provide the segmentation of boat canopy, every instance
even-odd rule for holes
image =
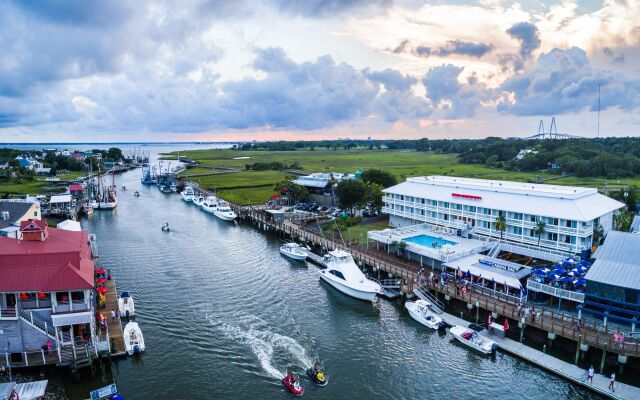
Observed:
[[[367,281],[366,277],[358,267],[352,257],[350,253],[340,250],[335,250],[328,253],[327,258],[329,270],[334,269],[342,272],[346,280],[350,282],[360,282]]]
[[[125,298],[130,297],[130,296],[129,292],[125,291],[121,293],[121,298]]]

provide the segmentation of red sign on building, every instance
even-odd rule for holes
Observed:
[[[452,197],[460,198],[464,199],[473,200],[481,200],[482,198],[481,196],[471,195],[466,194],[452,193]]]

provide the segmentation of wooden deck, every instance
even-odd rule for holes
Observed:
[[[406,293],[412,293],[419,277],[418,270],[421,269],[428,274],[431,270],[428,266],[390,254],[353,243],[339,243],[310,230],[307,224],[315,220],[315,217],[299,216],[287,218],[283,221],[275,221],[264,212],[263,207],[247,207],[229,203],[240,218],[256,224],[262,229],[288,236],[297,240],[308,242],[325,250],[344,248],[352,254],[355,260],[404,280],[400,290]],[[533,314],[525,321],[528,326],[533,326],[577,342],[614,353],[634,357],[640,357],[640,341],[630,331],[621,329],[626,339],[623,345],[613,340],[613,334],[618,331],[598,323],[582,321],[582,325],[578,327],[577,319],[574,315],[556,312],[549,308],[535,305],[528,305]],[[432,285],[430,289],[472,304],[478,303],[481,308],[498,313],[519,322],[522,318],[517,312],[517,305],[490,292],[481,292],[473,288],[464,295],[456,291],[454,286]],[[433,272],[438,274],[442,271],[437,270]]]
[[[608,389],[609,382],[609,377],[596,373],[593,379],[593,383],[586,382],[586,371],[583,369],[521,343],[508,338],[502,338],[489,334],[486,329],[479,334],[491,339],[497,343],[500,349],[504,351],[517,356],[537,366],[545,369],[566,379],[598,393],[613,399],[628,400],[640,399],[640,388],[622,383],[617,382],[614,386],[615,392]],[[471,323],[450,314],[444,313],[440,315],[446,322],[452,325],[468,326]]]
[[[125,349],[123,333],[123,329],[120,318],[116,318],[113,322],[111,316],[111,311],[118,312],[118,294],[116,286],[115,279],[106,280],[105,285],[108,290],[106,294],[106,304],[105,308],[99,311],[106,317],[109,336],[112,343],[114,343],[115,347],[111,349],[112,356],[120,356],[126,354]]]

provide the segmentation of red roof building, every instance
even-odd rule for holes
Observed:
[[[21,228],[24,240],[19,240],[0,237],[0,292],[46,292],[89,289],[94,288],[94,264],[91,258],[91,251],[88,245],[88,236],[86,232],[76,232],[47,227],[46,222],[40,220],[22,221]],[[40,239],[26,239],[26,235],[37,235]]]
[[[70,184],[69,186],[69,190],[70,192],[74,192],[78,191],[82,192],[83,189],[82,184]]]

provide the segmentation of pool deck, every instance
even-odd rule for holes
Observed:
[[[640,388],[619,382],[614,383],[615,393],[608,389],[609,382],[609,377],[596,373],[593,379],[593,383],[586,383],[586,371],[583,369],[521,343],[508,338],[502,338],[489,334],[487,330],[483,330],[480,335],[487,337],[494,341],[498,344],[499,348],[506,352],[521,358],[533,364],[557,375],[574,383],[582,386],[609,398],[623,400],[635,400],[640,399]],[[452,325],[467,326],[472,323],[445,312],[440,315],[446,322]]]

